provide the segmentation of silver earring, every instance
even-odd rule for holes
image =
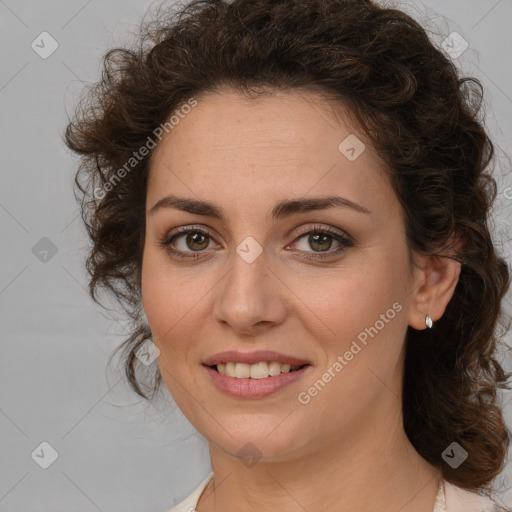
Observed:
[[[431,319],[429,314],[427,314],[425,318],[426,327],[430,329],[433,325],[433,323],[432,319]]]

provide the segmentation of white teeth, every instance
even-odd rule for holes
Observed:
[[[291,371],[300,368],[300,365],[292,366],[289,364],[282,364],[276,361],[267,362],[263,361],[253,364],[228,362],[226,363],[218,363],[216,366],[219,373],[226,375],[230,377],[243,378],[262,379],[277,375],[281,373],[287,373]]]
[[[258,379],[267,378],[269,375],[268,364],[265,362],[258,362],[260,363],[252,364],[250,367],[250,377],[253,379]]]
[[[270,362],[268,366],[269,370],[269,373],[271,376],[278,375],[281,373],[281,365],[279,362],[273,361],[274,362]]]
[[[235,370],[236,364],[232,362],[227,362],[225,368],[225,373],[226,375],[231,377],[235,377]],[[218,367],[217,367],[219,371],[220,371]]]
[[[248,378],[250,377],[251,369],[251,365],[244,363],[236,363],[235,366],[235,377],[238,378]]]

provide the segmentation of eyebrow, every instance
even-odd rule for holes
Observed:
[[[372,213],[367,208],[345,198],[333,196],[315,198],[284,200],[278,203],[273,209],[271,214],[274,221],[299,213],[325,209],[335,207],[346,207],[351,208],[358,212],[368,214]],[[193,214],[215,218],[223,221],[225,216],[224,209],[206,201],[188,198],[184,198],[171,195],[167,195],[156,202],[148,212],[152,215],[165,208],[175,208]]]

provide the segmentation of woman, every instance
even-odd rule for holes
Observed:
[[[104,75],[66,130],[67,145],[83,157],[76,181],[82,197],[83,217],[94,245],[88,260],[91,296],[101,287],[113,292],[133,319],[133,335],[124,343],[127,376],[135,392],[150,399],[163,382],[186,417],[209,442],[212,472],[174,511],[322,511],[439,512],[505,510],[491,494],[490,482],[503,469],[509,438],[495,394],[508,380],[496,357],[496,328],[509,279],[507,264],[495,252],[487,225],[496,186],[488,171],[494,148],[478,118],[479,81],[460,77],[450,59],[432,45],[422,28],[402,11],[382,8],[372,1],[326,0],[234,0],[192,2],[177,15],[162,13],[141,39],[140,49],[115,49],[106,54]],[[138,378],[139,350],[152,340],[158,365],[152,390]]]

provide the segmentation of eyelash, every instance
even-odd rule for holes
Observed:
[[[328,227],[314,226],[313,228],[299,233],[294,242],[308,235],[315,235],[319,234],[328,235],[333,238],[341,244],[337,249],[324,252],[312,252],[313,256],[303,257],[306,259],[316,259],[321,260],[343,252],[347,247],[351,247],[355,244],[352,239]],[[177,232],[171,234],[163,238],[159,243],[170,255],[183,259],[198,259],[203,251],[192,251],[189,253],[183,253],[182,251],[173,249],[169,246],[181,235],[191,233],[199,233],[213,239],[208,232],[201,228],[191,226],[186,227],[181,227],[176,230]]]

